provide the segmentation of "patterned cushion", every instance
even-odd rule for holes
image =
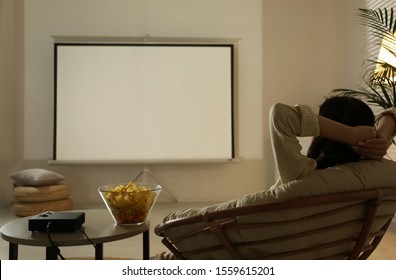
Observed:
[[[13,192],[15,200],[19,202],[41,202],[59,200],[67,198],[71,192],[69,186],[62,184],[57,185],[52,185],[36,187],[32,186],[18,186],[14,187],[14,191]]]
[[[73,204],[71,198],[67,198],[65,199],[55,201],[39,202],[15,202],[13,206],[14,211],[15,215],[22,217],[34,215],[47,211],[63,211],[72,210],[73,208]]]

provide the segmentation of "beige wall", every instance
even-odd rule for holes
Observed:
[[[148,166],[164,187],[180,201],[216,201],[232,199],[247,193],[266,189],[274,182],[275,170],[268,134],[268,110],[271,104],[277,101],[289,103],[306,103],[316,107],[334,87],[352,87],[358,82],[363,50],[356,15],[357,8],[364,6],[364,0],[298,0],[103,0],[24,0],[24,53],[18,53],[17,57],[24,56],[24,72],[17,72],[11,80],[23,78],[21,82],[11,82],[7,86],[1,85],[2,96],[5,90],[7,103],[24,110],[14,111],[8,105],[0,104],[5,110],[0,121],[2,131],[10,131],[0,150],[0,160],[5,172],[1,174],[0,183],[5,195],[0,198],[2,203],[9,203],[11,199],[9,174],[22,168],[41,167],[57,171],[65,175],[68,183],[72,188],[72,198],[78,203],[100,201],[96,189],[100,185],[133,179],[144,166],[138,165],[91,165],[59,166],[47,165],[47,160],[52,154],[53,83],[52,74],[52,35],[128,36],[227,38],[240,38],[238,67],[239,79],[239,150],[241,159],[238,163],[210,164],[156,164]],[[10,19],[7,25],[11,32],[1,31],[0,36],[14,37],[17,30]],[[0,56],[8,57],[15,52],[12,44],[1,49]],[[21,83],[25,86],[20,99],[17,91]],[[0,0],[1,6],[10,5],[11,0]],[[19,63],[21,59],[13,59],[10,64]],[[12,120],[15,125],[8,125],[7,119]],[[9,159],[3,165],[3,157]],[[2,6],[1,14],[6,13]]]
[[[22,61],[21,57],[22,51],[22,46],[21,42],[23,34],[23,23],[22,2],[19,0],[0,0],[0,136],[0,205],[6,203],[10,203],[10,199],[12,190],[12,184],[9,179],[9,174],[18,168],[20,156],[19,148],[22,141],[20,134],[21,131],[20,122],[23,112],[20,103],[23,86]]]

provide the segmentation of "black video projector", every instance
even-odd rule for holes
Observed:
[[[28,221],[28,229],[33,232],[33,231],[46,232],[72,232],[77,230],[81,228],[85,221],[85,212],[65,212],[47,211],[30,218]]]

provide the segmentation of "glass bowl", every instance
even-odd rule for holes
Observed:
[[[98,190],[104,202],[112,217],[117,224],[127,225],[128,224],[140,224],[145,222],[160,193],[162,187],[157,184],[143,184],[131,182],[127,184],[112,184],[99,187]]]

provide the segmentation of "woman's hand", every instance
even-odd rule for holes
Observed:
[[[389,145],[387,140],[385,136],[384,136],[379,132],[378,131],[375,138],[368,139],[364,141],[360,141],[355,145],[351,148],[356,152],[362,157],[366,159],[378,160],[382,160],[385,155],[386,155]]]
[[[359,143],[364,142],[370,139],[376,139],[377,137],[377,132],[375,128],[371,126],[367,126],[361,125],[363,126],[357,126],[351,127],[352,133],[350,137],[349,138],[353,144],[351,145],[355,145]]]
[[[395,117],[390,114],[386,114],[381,116],[377,123],[377,129],[375,138],[368,139],[364,141],[360,141],[355,145],[353,145],[353,149],[364,158],[369,159],[380,160],[387,154],[387,150],[390,144],[390,140],[394,137],[396,129],[396,124]]]

